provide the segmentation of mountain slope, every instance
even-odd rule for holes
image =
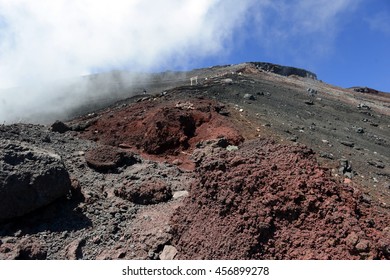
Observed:
[[[71,179],[72,190],[69,196],[20,218],[4,221],[0,234],[0,258],[97,259],[157,259],[172,255],[178,258],[216,258],[347,259],[389,259],[390,151],[390,98],[386,95],[379,95],[334,87],[305,75],[279,75],[254,63],[244,63],[237,65],[219,66],[182,73],[169,73],[169,84],[158,78],[136,97],[128,90],[129,98],[120,100],[109,106],[94,104],[76,112],[78,116],[52,126],[21,124],[0,127],[0,138],[6,141],[16,140],[60,155]],[[198,84],[191,87],[189,77],[198,76]],[[211,235],[215,235],[214,244],[208,243]],[[222,237],[219,232],[226,232],[229,238]],[[5,169],[0,178],[8,177]]]

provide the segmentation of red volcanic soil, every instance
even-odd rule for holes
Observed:
[[[194,152],[194,159],[196,163],[196,179],[191,186],[190,195],[172,217],[174,236],[172,243],[179,250],[177,259],[361,259],[389,258],[389,238],[389,216],[377,214],[369,201],[358,190],[353,187],[339,183],[332,179],[329,172],[316,163],[313,151],[304,146],[291,146],[276,144],[268,140],[255,140],[244,143],[238,151],[230,152],[224,149],[208,146]]]
[[[189,160],[189,156],[199,141],[224,137],[228,144],[236,145],[244,140],[239,132],[222,113],[224,112],[224,106],[212,100],[192,99],[187,99],[183,101],[178,100],[161,103],[151,100],[146,100],[115,111],[109,111],[105,113],[85,131],[81,133],[82,137],[96,141],[106,145],[119,147],[136,151],[147,158],[154,159],[166,160],[171,162],[175,160],[183,168],[192,169],[193,163]]]
[[[225,147],[242,143],[245,130],[232,120],[224,106],[212,100],[192,98],[159,101],[152,98],[102,113],[86,130],[81,132],[81,136],[118,149],[132,150],[149,159],[173,162],[194,171],[195,179],[191,186],[190,195],[174,213],[171,219],[172,239],[169,243],[175,246],[178,251],[176,258],[181,259],[380,259],[389,258],[389,217],[376,211],[377,205],[358,190],[353,183],[343,184],[336,180],[327,169],[319,166],[312,150],[302,145],[281,145],[269,140],[253,140],[243,143],[237,151],[228,151]],[[168,201],[173,195],[164,183],[157,181],[140,186],[131,183],[118,189],[115,195],[139,204],[156,204]],[[109,163],[118,161],[120,157],[113,151]],[[92,152],[92,159],[100,157]]]

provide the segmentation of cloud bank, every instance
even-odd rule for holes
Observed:
[[[254,38],[253,43],[259,47],[259,58],[262,52],[274,52],[273,57],[286,54],[306,58],[309,51],[317,54],[330,45],[338,30],[337,23],[344,13],[360,1],[344,0],[317,0],[278,1],[264,0],[166,0],[162,1],[146,0],[48,0],[0,0],[0,116],[0,121],[14,121],[21,118],[25,121],[31,121],[28,114],[40,112],[48,113],[71,108],[75,102],[84,102],[90,98],[90,90],[84,86],[73,85],[65,90],[57,90],[59,82],[69,83],[69,78],[117,69],[128,69],[132,71],[147,71],[151,69],[173,69],[187,65],[191,67],[193,61],[210,57],[225,57],[241,43],[234,41],[245,37]],[[6,91],[1,89],[17,87]],[[110,94],[105,89],[102,94]]]
[[[167,63],[173,58],[177,61],[191,57],[215,54],[223,49],[224,44],[229,38],[235,26],[239,25],[250,1],[240,1],[240,5],[235,5],[234,1],[198,0],[172,0],[164,1],[132,0],[128,1],[60,0],[43,1],[15,0],[0,0],[0,51],[0,87],[9,87],[85,74],[92,73],[94,69],[115,68],[129,65],[135,68],[146,68]]]
[[[32,109],[38,103],[37,110],[57,110],[46,100],[53,100],[55,96],[65,92],[47,92],[47,83],[96,72],[125,67],[131,70],[146,70],[152,67],[176,64],[183,65],[192,59],[209,55],[214,55],[224,50],[235,28],[239,26],[251,1],[241,1],[237,6],[235,1],[201,0],[171,0],[165,1],[131,0],[127,1],[61,0],[42,1],[16,0],[0,0],[0,88],[22,87],[22,91],[15,90],[0,94],[0,120],[10,120],[19,116],[23,117],[28,107]]]

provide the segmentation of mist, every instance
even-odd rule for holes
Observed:
[[[80,0],[75,1],[55,0],[48,1],[8,0],[0,0],[0,123],[25,122],[37,122],[44,123],[54,118],[65,118],[78,106],[102,99],[108,100],[138,93],[140,87],[148,81],[134,73],[146,72],[152,69],[172,69],[179,66],[184,67],[194,60],[214,55],[221,55],[228,51],[234,31],[241,26],[253,1],[249,0],[237,2],[232,0],[185,0],[147,1],[143,0],[121,1],[114,0],[106,1]]]

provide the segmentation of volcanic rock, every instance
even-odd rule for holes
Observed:
[[[222,149],[209,149],[201,156],[197,157],[197,178],[191,186],[189,198],[185,198],[184,205],[178,208],[172,220],[174,237],[172,243],[178,250],[177,259],[338,259],[381,258],[383,245],[377,243],[379,232],[386,222],[375,216],[369,205],[359,202],[359,193],[351,187],[337,183],[326,169],[319,167],[315,160],[313,151],[303,146],[286,146],[265,140],[253,140],[245,143],[234,154]],[[364,221],[374,219],[370,226]],[[374,233],[371,228],[374,223],[377,228]],[[352,237],[353,233],[362,239],[357,239]]]
[[[349,141],[340,141],[341,144],[348,147],[354,147],[355,144],[353,142]]]
[[[359,241],[359,237],[355,232],[351,232],[346,238],[345,241],[346,245],[351,249],[349,250],[352,250],[358,242]]]
[[[189,195],[188,191],[176,191],[178,192],[174,192],[173,195],[173,199],[177,199],[181,198],[186,197]]]
[[[383,169],[385,166],[382,162],[378,161],[368,161],[368,164],[377,168]]]
[[[370,242],[367,240],[362,240],[357,243],[355,247],[358,252],[368,252],[370,247]]]
[[[126,147],[133,147],[137,152],[162,157],[168,155],[177,156],[184,153],[190,154],[197,143],[204,140],[213,139],[223,136],[229,144],[237,145],[244,140],[240,133],[229,122],[227,117],[221,115],[220,113],[223,108],[219,103],[212,100],[206,100],[193,99],[180,102],[167,102],[163,105],[146,103],[136,103],[115,114],[115,117],[111,118],[104,116],[98,120],[85,131],[81,132],[82,136],[92,140],[96,140],[106,145]]]
[[[383,229],[379,242],[379,246],[383,253],[387,258],[390,258],[390,227],[387,227]]]
[[[367,106],[369,105],[364,104],[361,103],[360,105],[359,103],[357,107],[358,109],[371,110],[371,107]]]
[[[356,129],[356,132],[360,134],[364,133],[364,129],[360,127]]]
[[[102,172],[114,171],[118,167],[125,165],[132,165],[140,161],[135,155],[129,152],[110,146],[104,145],[106,146],[100,146],[93,149],[89,151],[85,154],[85,160],[89,166],[97,171]]]
[[[5,260],[42,260],[46,259],[47,253],[46,249],[41,242],[33,238],[24,238],[18,242],[12,238],[3,244],[0,243],[0,259]]]
[[[66,195],[69,191],[71,187],[71,182],[67,171],[59,155],[35,147],[26,143],[14,141],[0,140],[0,221],[3,220],[21,216],[43,206],[47,205],[57,199]]]
[[[244,99],[251,100],[255,100],[255,97],[251,94],[245,94],[244,97]]]
[[[175,257],[177,253],[177,249],[173,246],[169,245],[165,245],[163,250],[161,254],[160,255],[160,260],[173,260]]]
[[[134,203],[139,204],[145,205],[152,204],[156,204],[161,202],[165,202],[169,200],[173,197],[172,191],[163,181],[159,180],[151,180],[144,183],[137,185],[130,183],[126,184],[117,190],[115,190],[115,194],[121,198],[126,199]]]
[[[233,84],[233,80],[230,78],[225,78],[227,79],[223,79],[222,82],[226,84],[231,84],[229,85]]]
[[[80,240],[76,239],[67,245],[65,249],[65,258],[69,260],[74,260],[81,259],[82,257],[82,248],[85,244],[87,242],[83,239]]]
[[[314,105],[314,102],[311,100],[305,100],[304,103],[308,105]]]
[[[340,174],[342,174],[351,179],[352,179],[353,175],[353,172],[351,163],[346,159],[340,159],[340,165],[339,170]]]
[[[229,151],[237,151],[239,149],[238,146],[233,145],[229,145],[225,148]]]
[[[352,88],[355,92],[368,93],[373,94],[377,94],[380,93],[376,90],[371,88],[365,87],[352,87]]]
[[[51,127],[52,129],[52,131],[60,133],[66,133],[64,132],[68,131],[72,129],[66,124],[61,121],[57,120],[57,121],[53,123]]]
[[[295,75],[295,76],[312,78],[313,79],[317,79],[317,77],[315,73],[302,69],[299,68],[280,65],[266,62],[252,62],[253,65],[257,68],[265,71],[274,73],[279,75],[288,76]]]
[[[313,95],[317,94],[317,90],[316,90],[312,88],[307,88],[307,92],[312,95]]]

